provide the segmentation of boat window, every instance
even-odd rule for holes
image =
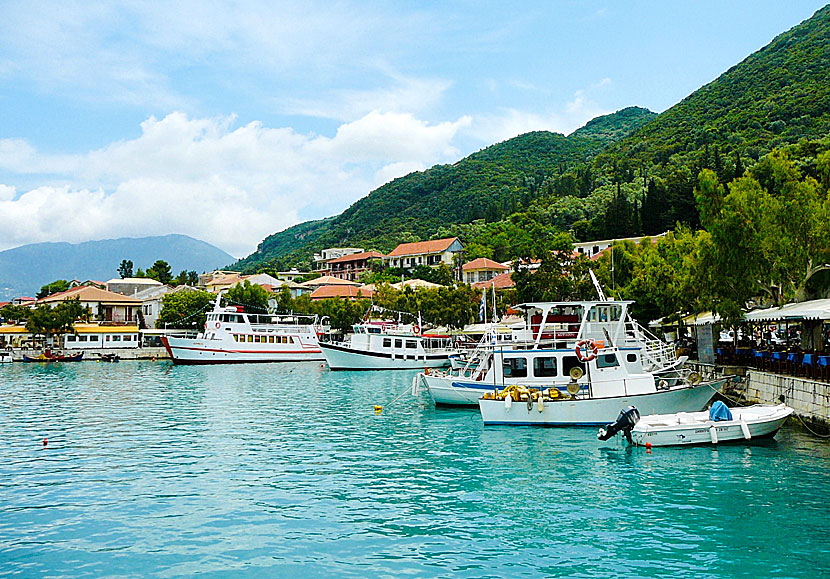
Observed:
[[[557,376],[557,359],[554,357],[536,357],[534,360],[534,377],[552,377]]]
[[[253,342],[253,335],[247,335],[247,342]]]
[[[82,342],[86,342],[87,340],[87,336],[80,336],[79,335],[78,340]]]
[[[90,336],[89,339],[91,341],[99,341],[98,338],[98,336],[92,335],[94,336]]]
[[[503,370],[505,378],[520,378],[527,377],[527,362],[526,358],[522,357],[520,358],[505,358],[503,362]]]
[[[119,335],[115,335],[112,337],[112,341],[121,341],[121,336]]]
[[[268,339],[269,343],[274,343],[275,339],[275,337],[273,336],[269,336]]]
[[[406,340],[406,348],[409,349],[416,349],[417,347],[417,342],[414,340]]]
[[[612,353],[610,354],[603,354],[597,357],[597,361],[596,362],[597,368],[604,368],[615,367],[619,365],[617,359],[616,354]]]
[[[402,348],[402,340],[400,339],[395,339],[394,344],[396,349],[397,348]]]
[[[380,328],[370,327],[372,328],[368,328],[368,333],[379,334],[381,333],[381,329]]]
[[[632,363],[637,361],[637,355],[632,353],[628,353],[630,354],[627,354],[627,362]]]
[[[74,342],[75,340],[75,336],[73,335],[70,335],[66,336],[66,341],[69,342]]]
[[[390,348],[391,346],[391,338],[383,338],[382,346],[385,348]]]
[[[562,360],[563,370],[562,376],[569,375],[571,370],[576,367],[580,368],[584,375],[585,369],[585,364],[579,361],[576,356],[564,356]]]

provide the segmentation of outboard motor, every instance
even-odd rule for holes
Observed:
[[[621,411],[615,423],[608,424],[605,428],[600,429],[597,435],[598,440],[606,441],[622,430],[628,442],[632,443],[631,431],[640,418],[639,411],[633,406],[628,406]]]

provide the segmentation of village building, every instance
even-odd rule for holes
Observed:
[[[323,249],[320,253],[315,253],[313,256],[315,272],[322,273],[327,271],[327,264],[330,260],[349,255],[361,253],[365,251],[363,248],[336,247]]]
[[[455,256],[460,254],[463,250],[463,246],[457,237],[401,244],[383,258],[384,264],[393,268],[411,269],[420,266],[436,267],[443,263],[452,270],[455,266]]]
[[[354,300],[357,299],[371,298],[374,294],[374,290],[365,286],[347,285],[328,285],[321,286],[314,290],[310,295],[311,300],[316,301],[324,299],[338,298]]]
[[[382,261],[384,255],[376,251],[369,251],[355,254],[351,254],[336,258],[327,262],[327,274],[336,278],[352,281],[357,281],[360,275],[371,270],[371,265],[372,261]]]
[[[472,288],[485,289],[489,289],[494,287],[496,289],[507,289],[515,287],[515,283],[512,278],[512,272],[508,270],[494,277],[489,280],[478,282],[471,284]]]
[[[83,286],[51,295],[37,301],[38,305],[44,304],[54,307],[62,301],[78,299],[82,307],[88,308],[93,319],[112,324],[131,324],[137,322],[141,301],[131,297],[90,286]]]
[[[487,258],[478,258],[466,263],[462,267],[463,281],[468,284],[488,281],[510,269],[507,265],[495,261]]]
[[[359,282],[345,280],[331,276],[323,276],[298,284],[298,295],[311,294],[317,289],[324,286],[353,286],[357,287],[361,285]]]
[[[302,272],[294,268],[290,269],[292,270],[287,271],[277,272],[276,277],[278,279],[285,282],[293,282],[302,277],[309,275],[309,272]]]
[[[573,244],[575,254],[582,254],[592,259],[596,258],[602,253],[609,249],[615,242],[622,241],[630,241],[634,243],[638,243],[644,239],[649,238],[656,241],[658,239],[665,236],[669,232],[665,232],[660,234],[651,236],[644,236],[605,240],[578,242]]]
[[[164,284],[154,279],[148,278],[114,278],[106,282],[106,290],[112,292],[128,296],[132,296],[148,289],[162,287]]]

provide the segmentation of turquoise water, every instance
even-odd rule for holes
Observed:
[[[0,367],[0,575],[26,577],[387,577],[830,577],[830,445],[788,427],[775,440],[752,446],[645,450],[596,441],[594,428],[538,429],[482,426],[476,411],[434,409],[425,398],[406,395],[376,416],[372,405],[388,403],[411,384],[413,372],[332,373],[318,363],[189,367],[150,362],[82,363],[49,366],[14,364]]]

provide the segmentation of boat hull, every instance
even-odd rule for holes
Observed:
[[[320,347],[330,368],[334,370],[414,370],[428,368],[440,368],[449,365],[449,352],[444,354],[421,354],[397,355],[381,352],[371,352],[353,349],[341,345],[321,343]]]
[[[757,405],[752,407],[731,409],[733,420],[715,422],[708,420],[708,413],[693,413],[684,419],[675,415],[663,416],[643,416],[631,432],[633,445],[642,446],[679,446],[746,442],[775,436],[794,410],[781,403],[776,406]]]
[[[544,426],[595,425],[606,425],[610,416],[616,416],[621,408],[631,405],[641,408],[652,414],[661,414],[679,412],[694,412],[700,410],[713,396],[723,381],[696,384],[692,386],[663,390],[653,393],[619,397],[567,399],[545,402],[540,412],[539,402],[533,402],[529,410],[525,402],[514,402],[509,406],[502,400],[489,400],[481,399],[477,402],[485,425],[521,425]]]
[[[245,349],[230,348],[217,341],[200,339],[163,337],[162,341],[174,364],[181,365],[210,364],[288,362],[301,361],[320,361],[324,360],[323,354],[318,347],[305,346],[291,348],[292,344],[283,344],[281,349],[275,349],[273,344],[262,344],[263,348],[257,349],[253,348],[254,344],[248,344],[249,348]]]
[[[83,360],[83,352],[73,355],[47,356],[43,355],[35,357],[31,357],[25,354],[21,357],[23,362],[32,363],[43,363],[66,362],[75,362]]]

